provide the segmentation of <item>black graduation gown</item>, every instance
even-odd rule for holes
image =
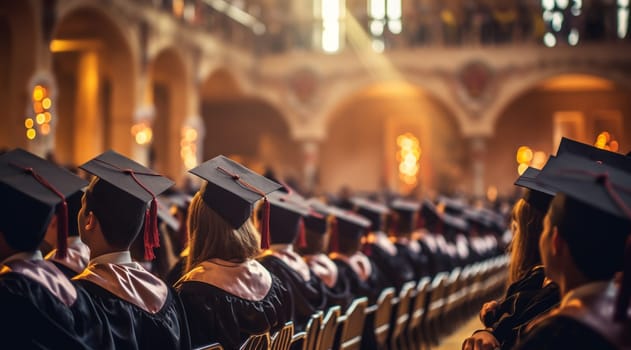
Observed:
[[[389,282],[384,278],[383,274],[374,263],[374,262],[369,259],[371,266],[372,274],[365,280],[361,280],[352,268],[346,261],[334,257],[333,260],[338,267],[338,273],[349,281],[351,293],[353,294],[354,298],[367,297],[370,305],[375,304],[382,290],[390,286]]]
[[[414,271],[410,263],[402,252],[397,249],[397,252],[394,256],[389,254],[383,249],[377,245],[373,244],[369,244],[367,248],[363,250],[366,254],[374,263],[383,274],[385,278],[389,280],[388,285],[393,286],[398,292],[404,284],[409,281],[413,281],[415,277]]]
[[[49,261],[41,260],[37,261],[20,261],[16,264],[31,264],[25,268],[36,277],[45,279],[44,283],[6,266],[2,267],[0,274],[0,337],[3,349],[83,349],[100,348],[99,344],[91,338],[90,328],[92,320],[98,316],[91,307],[89,296],[82,290],[73,286],[62,273]],[[68,296],[76,292],[74,300]],[[13,265],[17,262],[7,263]]]
[[[273,255],[266,255],[258,259],[261,264],[269,271],[280,279],[283,284],[288,290],[292,298],[291,309],[292,321],[293,319],[295,331],[303,331],[311,315],[320,310],[325,310],[328,304],[326,287],[322,281],[309,269],[310,279],[305,281],[302,276],[288,265],[281,259]]]
[[[420,246],[421,250],[418,252],[413,251],[408,245],[400,243],[395,243],[396,246],[399,253],[405,260],[411,266],[414,273],[414,279],[418,281],[422,278],[430,275],[430,269],[429,258],[424,250],[422,246]]]
[[[305,257],[312,272],[321,279],[325,286],[326,297],[327,301],[327,307],[330,307],[338,305],[344,310],[348,307],[354,298],[350,286],[350,282],[346,275],[340,275],[336,264],[325,255],[323,253],[322,256]],[[328,286],[326,278],[331,278],[331,276],[325,276],[318,274],[323,272],[330,273],[328,265],[333,265],[331,269],[335,270],[337,274],[334,284],[332,286]],[[321,261],[324,259],[328,261]]]
[[[180,299],[172,288],[167,286],[156,277],[143,269],[137,264],[98,264],[88,266],[84,272],[73,279],[74,283],[84,289],[90,294],[93,304],[103,316],[98,324],[93,324],[90,326],[98,330],[102,335],[100,349],[191,349],[187,320]],[[111,289],[107,289],[90,279],[90,274],[96,275],[98,279],[108,280],[110,285],[114,285]],[[129,293],[130,297],[117,295],[125,292]]]
[[[486,317],[485,321],[486,325],[490,327],[492,333],[499,342],[502,349],[509,349],[513,347],[521,333],[534,318],[545,313],[557,305],[560,301],[559,287],[555,284],[551,283],[542,288],[542,285],[545,277],[543,267],[540,266],[533,269],[521,279],[510,285],[504,299],[500,301],[494,313]]]
[[[175,285],[176,282],[184,275],[185,271],[184,271],[186,264],[187,257],[180,257],[176,263],[167,274],[165,277],[165,282],[169,285]]]
[[[204,346],[214,342],[219,342],[226,349],[238,349],[250,334],[260,334],[268,331],[273,332],[279,329],[287,322],[291,320],[290,294],[277,277],[272,275],[272,285],[266,296],[258,301],[254,301],[243,299],[207,283],[196,281],[186,281],[179,284],[177,289],[187,314],[190,330],[191,342],[194,347]]]
[[[615,350],[617,348],[601,335],[584,324],[577,320],[571,317],[562,315],[558,315],[549,317],[537,324],[524,340],[518,344],[514,349],[521,350],[548,350],[569,349],[602,350]]]

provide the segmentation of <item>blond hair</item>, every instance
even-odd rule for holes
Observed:
[[[539,248],[539,239],[543,230],[543,221],[545,213],[533,206],[521,197],[515,204],[512,211],[513,231],[513,237],[509,247],[510,257],[508,285],[522,278],[534,267],[541,264],[541,260]]]
[[[260,252],[260,235],[249,218],[240,228],[235,229],[204,202],[203,195],[207,184],[204,184],[191,201],[187,219],[187,224],[189,235],[189,243],[190,251],[187,260],[186,272],[202,262],[213,258],[217,258],[230,261],[241,262],[256,257]]]

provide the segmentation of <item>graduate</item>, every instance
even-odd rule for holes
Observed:
[[[353,198],[353,202],[358,214],[370,220],[370,225],[369,230],[364,247],[364,252],[374,263],[389,281],[388,285],[395,287],[396,291],[400,290],[404,283],[414,280],[414,271],[410,263],[391,240],[386,232],[388,215],[391,215],[390,210],[386,206],[361,198]]]
[[[538,182],[558,190],[544,219],[543,231],[539,243],[546,275],[559,285],[561,300],[559,307],[532,323],[524,340],[517,344],[516,349],[626,349],[631,343],[631,326],[629,305],[631,294],[631,203],[631,193],[626,186],[631,182],[631,175],[601,163],[564,155],[552,170],[547,166],[537,177]],[[621,281],[614,282],[615,273],[623,271]]]
[[[320,310],[324,310],[328,307],[327,288],[323,281],[310,269],[308,265],[294,249],[294,244],[301,248],[306,246],[303,217],[309,213],[310,209],[306,204],[290,199],[288,194],[280,190],[269,195],[270,209],[269,225],[270,231],[270,247],[258,258],[259,262],[280,279],[290,292],[293,302],[286,306],[292,308],[292,320],[297,331],[302,331],[306,325],[311,315]]]
[[[392,202],[389,206],[396,215],[396,219],[393,223],[392,231],[394,234],[396,247],[398,252],[412,269],[414,273],[414,280],[417,281],[424,277],[429,276],[430,272],[429,259],[418,241],[412,239],[412,234],[417,225],[418,213],[420,209],[420,203],[407,200],[403,200],[399,199]]]
[[[154,197],[173,185],[172,181],[113,151],[107,151],[80,167],[95,176],[84,194],[78,220],[81,238],[91,249],[91,259],[85,270],[72,280],[88,292],[95,306],[103,315],[99,322],[89,325],[103,333],[100,348],[155,348],[186,349],[190,348],[187,324],[180,300],[170,287],[132,260],[129,247],[139,234],[143,234],[146,258],[151,259],[154,247],[159,245],[157,227],[157,204]]]
[[[65,257],[67,227],[71,222],[68,217],[67,202],[68,198],[85,186],[86,182],[68,171],[21,149],[15,149],[0,156],[0,223],[0,336],[5,346],[27,349],[87,349],[99,347],[98,343],[91,338],[92,311],[89,297],[83,290],[75,288],[58,267],[48,260],[44,260],[38,248],[54,215],[60,228],[55,234],[58,246],[57,255],[61,258]]]
[[[351,292],[355,298],[367,297],[370,304],[374,304],[379,296],[382,290],[391,286],[389,281],[379,269],[374,262],[367,257],[361,250],[362,246],[362,239],[365,235],[371,224],[370,220],[355,213],[337,208],[333,207],[331,212],[335,218],[335,223],[331,238],[330,251],[330,256],[337,266],[340,275],[349,280]]]
[[[311,210],[304,219],[306,245],[303,247],[298,247],[298,251],[309,266],[312,272],[322,280],[326,287],[327,300],[328,306],[338,305],[344,310],[348,307],[353,299],[353,295],[350,289],[350,281],[339,273],[337,265],[331,260],[326,252],[330,239],[334,218],[331,213],[331,209],[325,204],[316,199],[312,199],[308,201]]]
[[[418,214],[418,228],[413,238],[418,242],[428,258],[429,272],[431,277],[435,276],[438,272],[450,271],[452,262],[450,257],[444,253],[438,243],[437,237],[442,234],[444,227],[442,216],[443,214],[439,212],[433,202],[428,199],[424,199]]]
[[[533,168],[529,168],[518,178],[515,184],[526,189],[524,195],[515,204],[512,211],[512,224],[513,238],[511,242],[508,287],[502,299],[485,303],[480,312],[480,318],[486,328],[475,331],[473,335],[465,340],[463,344],[463,349],[471,349],[476,341],[491,348],[511,349],[517,341],[519,336],[534,318],[548,311],[557,305],[560,299],[558,286],[546,278],[539,251],[539,239],[543,230],[543,219],[550,203],[555,193],[554,189],[537,184],[536,179],[539,171]]]
[[[267,218],[263,218],[263,231],[259,235],[252,220],[253,205],[263,199],[264,208],[267,204],[267,194],[278,189],[280,185],[223,156],[218,156],[189,171],[206,181],[192,199],[189,210],[188,223],[190,252],[187,257],[188,272],[175,284],[186,310],[193,347],[198,347],[218,342],[226,349],[238,349],[249,335],[276,331],[291,319],[291,297],[279,279],[254,259],[260,252],[261,246],[267,249],[269,242],[269,233],[266,226]]]

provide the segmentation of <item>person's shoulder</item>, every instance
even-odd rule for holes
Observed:
[[[615,349],[610,343],[599,334],[586,325],[570,316],[559,314],[546,317],[540,321],[532,328],[521,342],[514,348],[519,350],[536,349],[595,349],[604,350]]]

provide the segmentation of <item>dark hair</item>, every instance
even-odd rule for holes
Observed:
[[[133,241],[135,240],[143,226],[147,204],[139,201],[130,199],[130,195],[113,185],[95,178],[86,192],[86,207],[85,216],[91,210],[97,218],[105,239],[112,246],[123,249],[128,249]]]
[[[548,214],[550,222],[550,227],[557,227],[559,234],[568,244],[570,253],[578,269],[590,280],[610,280],[614,274],[622,269],[626,237],[631,230],[631,222],[618,218],[599,210],[574,200],[562,194],[558,194],[552,201]]]
[[[312,255],[322,253],[326,251],[326,246],[328,242],[328,234],[323,234],[309,228],[305,228],[306,247],[296,247],[297,251],[302,255]]]

